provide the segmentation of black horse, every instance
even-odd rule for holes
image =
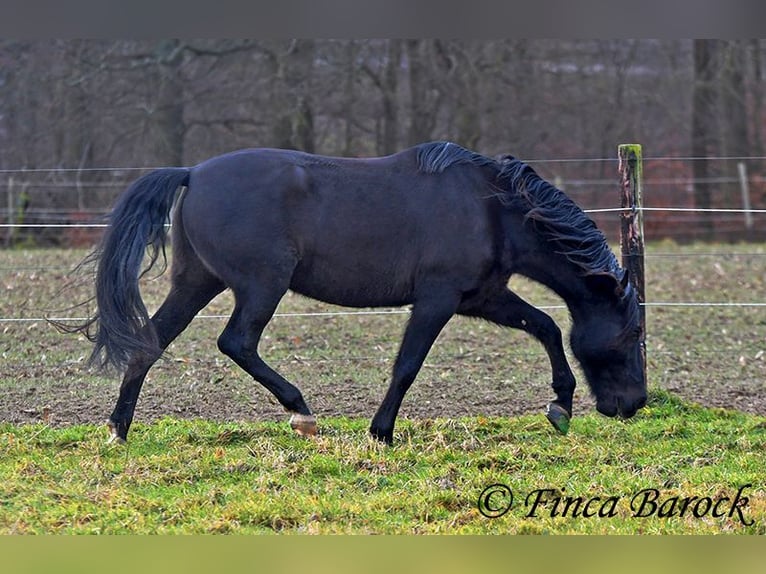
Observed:
[[[126,369],[117,402],[109,421],[113,440],[125,441],[145,375],[167,347],[211,299],[228,287],[235,296],[234,312],[218,340],[218,348],[265,387],[292,413],[292,428],[303,435],[316,433],[316,422],[300,391],[265,363],[258,353],[259,338],[287,289],[316,299],[348,307],[412,306],[387,393],[371,423],[371,434],[391,444],[398,409],[438,334],[454,314],[476,317],[528,332],[544,345],[551,362],[555,400],[549,406],[548,417],[558,430],[567,432],[576,380],[565,357],[560,330],[549,316],[524,301],[507,287],[510,276],[516,272],[548,286],[566,302],[572,317],[571,348],[581,365],[602,414],[629,418],[646,403],[646,390],[640,348],[639,309],[636,294],[596,225],[562,192],[539,177],[528,165],[510,156],[495,160],[448,142],[432,142],[382,158],[346,159],[275,149],[251,149],[225,154],[190,168],[160,168],[136,180],[117,201],[101,245],[89,258],[97,263],[95,316],[77,328],[95,343],[91,361]],[[140,295],[138,281],[148,245],[151,269],[166,247],[166,223],[175,202],[172,232],[172,287],[166,299],[150,319]]]

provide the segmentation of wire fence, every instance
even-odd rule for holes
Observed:
[[[748,309],[753,310],[766,309],[766,302],[753,300],[743,301],[671,301],[653,300],[640,304],[647,308],[725,309]],[[316,311],[308,312],[276,312],[273,317],[279,319],[300,318],[324,318],[405,315],[409,314],[409,308],[384,308],[380,309]],[[646,259],[685,258],[753,258],[763,264],[763,274],[766,279],[766,249],[758,252],[690,252],[680,253],[649,252],[645,254]],[[86,316],[65,316],[40,313],[30,316],[0,317],[0,324],[57,322],[77,324],[87,320]],[[3,274],[58,273],[61,280],[72,271],[72,266],[60,265],[26,265],[24,266],[0,266],[0,278]],[[230,314],[203,314],[196,315],[195,320],[227,320]],[[538,309],[545,311],[559,311],[568,309],[562,303],[552,305],[537,305]]]
[[[646,237],[690,241],[704,237],[726,241],[747,240],[766,240],[766,179],[761,175],[766,156],[726,156],[706,157],[658,155],[644,157],[645,213]],[[88,246],[98,239],[105,225],[108,208],[120,192],[141,173],[162,166],[109,166],[97,168],[0,168],[0,245],[31,244],[43,245]],[[622,210],[618,206],[616,157],[604,158],[569,158],[529,160],[544,176],[574,198],[593,218],[609,239],[618,235],[619,225],[614,215]],[[715,166],[708,178],[694,177],[692,166],[703,159]],[[711,206],[696,208],[695,189],[702,184],[708,188]],[[743,195],[743,186],[747,188],[747,201]]]
[[[748,309],[766,309],[766,302],[713,302],[709,301],[693,302],[659,301],[652,301],[640,304],[648,308],[668,308],[731,309],[735,308]],[[318,312],[282,313],[278,312],[273,315],[274,318],[320,318],[366,316],[409,315],[410,311],[405,308],[399,309],[359,311],[326,311]],[[39,315],[30,317],[0,317],[0,324],[25,323],[42,323],[49,322],[78,324],[87,321],[90,317],[78,316]],[[230,314],[197,314],[193,320],[226,320],[230,319]],[[545,311],[567,310],[566,305],[540,305],[535,308]]]
[[[163,166],[115,166],[95,168],[22,168],[0,169],[0,190],[5,180],[7,205],[0,208],[0,229],[6,232],[6,246],[20,239],[16,234],[24,230],[68,232],[71,238],[81,237],[84,241],[75,245],[91,245],[106,226],[107,207],[88,207],[87,203],[97,201],[106,205],[139,174]],[[702,208],[685,205],[643,206],[647,239],[685,237],[712,219],[723,229],[729,224],[745,237],[766,239],[766,183],[760,175],[751,175],[747,183],[756,199],[745,206],[729,206]],[[583,206],[585,212],[591,214],[609,238],[614,235],[619,214],[627,209],[613,206],[618,200],[616,176],[594,178],[554,177],[554,182]],[[644,191],[645,203],[667,201],[672,194],[663,192],[658,198],[651,192],[670,186],[684,192],[674,196],[689,199],[694,186],[701,184],[713,185],[713,195],[720,195],[722,199],[731,200],[733,194],[723,190],[723,186],[743,186],[741,174],[699,178],[684,176],[650,175],[652,169],[645,167]],[[723,165],[747,163],[766,163],[765,156],[726,156],[706,157],[684,156],[647,156],[643,159],[645,166],[662,166],[700,161],[717,162]],[[756,309],[766,307],[766,303],[759,301],[726,302],[722,301],[695,302],[647,301],[646,307],[729,308]],[[616,173],[617,157],[607,158],[532,159],[527,162],[548,169],[562,166],[614,164]],[[716,252],[690,254],[654,252],[645,253],[646,260],[683,257],[739,257],[766,258],[766,252]],[[320,317],[407,313],[406,310],[368,310],[275,315],[280,316]],[[23,272],[68,272],[68,267],[44,265],[26,265],[22,267],[0,267],[0,273]],[[48,319],[78,321],[76,317],[0,317],[0,324],[39,322]],[[60,204],[41,208],[33,207],[35,194],[57,197]],[[655,235],[651,231],[657,217],[673,231]],[[582,190],[609,186],[616,191],[611,195],[600,191],[595,195],[588,195]],[[226,317],[215,315],[200,315],[197,319],[221,319]],[[549,306],[544,309],[562,309],[564,306]]]
[[[693,258],[708,265],[702,274],[734,258],[747,263],[736,268],[749,270],[766,285],[766,245],[717,244],[706,250],[674,248],[652,241],[666,237],[681,242],[695,239],[701,229],[714,223],[717,239],[766,241],[766,181],[752,168],[747,180],[750,197],[747,206],[742,202],[742,178],[728,167],[738,162],[766,164],[766,157],[644,157],[644,226],[648,243],[645,255],[647,272]],[[655,377],[673,386],[686,384],[670,372],[717,367],[716,383],[734,387],[737,394],[725,395],[732,406],[760,391],[766,370],[766,293],[739,288],[734,295],[720,290],[688,296],[680,290],[654,293],[649,275],[647,312],[672,317],[692,317],[701,330],[677,333],[661,332],[650,313],[647,339],[648,359]],[[40,245],[61,245],[90,248],[105,229],[108,206],[141,173],[155,168],[147,166],[86,169],[0,169],[0,246],[24,245],[27,238]],[[2,376],[53,379],[76,376],[84,366],[88,350],[73,343],[66,348],[78,349],[71,357],[42,346],[54,337],[40,337],[44,330],[54,329],[50,321],[73,324],[85,322],[84,310],[50,312],[44,303],[35,301],[16,309],[0,303],[0,351]],[[617,158],[530,159],[541,174],[573,198],[616,245],[619,234],[619,216],[626,209],[619,207]],[[288,340],[272,343],[267,358],[276,368],[345,371],[386,367],[392,362],[398,342],[381,336],[380,343],[363,349],[332,344],[308,351],[292,346]],[[283,331],[324,326],[327,321],[340,325],[405,323],[409,308],[346,310],[341,309],[294,311],[290,305],[273,316]],[[0,250],[0,289],[13,282],[20,290],[28,279],[48,284],[65,283],[73,267],[65,262],[47,258],[4,259]],[[424,365],[424,369],[476,362],[489,356],[481,343],[456,353],[453,346],[442,349],[438,344]],[[213,371],[229,366],[228,360],[184,347],[154,368],[169,370],[178,362]],[[548,366],[544,347],[533,342],[502,349],[506,361],[533,361]],[[690,176],[689,164],[702,159],[720,163],[722,174],[702,179]],[[204,311],[195,317],[199,329],[217,330],[231,315]],[[713,207],[695,208],[694,189],[699,185],[709,186]],[[566,320],[567,308],[562,304],[536,305],[556,319]],[[734,330],[745,323],[752,325],[746,333],[721,335],[722,328]],[[738,282],[745,278],[723,275],[721,280]],[[587,163],[585,176],[577,169]],[[608,174],[592,176],[593,171]]]

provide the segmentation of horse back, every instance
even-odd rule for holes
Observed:
[[[355,306],[397,305],[411,302],[419,286],[432,282],[453,282],[458,289],[472,289],[492,264],[496,242],[488,206],[486,180],[478,167],[467,165],[455,166],[440,173],[420,172],[414,147],[390,156],[364,159],[335,158],[285,150],[263,149],[244,150],[209,160],[193,169],[183,207],[184,226],[195,249],[213,272],[229,284],[244,269],[256,274],[267,268],[290,274],[290,287],[295,291],[337,304]]]

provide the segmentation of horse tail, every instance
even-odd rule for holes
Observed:
[[[179,187],[188,185],[190,171],[186,168],[161,168],[144,175],[134,182],[118,199],[109,217],[109,224],[101,243],[88,259],[97,264],[95,283],[96,314],[78,329],[95,344],[88,363],[106,367],[124,368],[133,355],[162,353],[139,290],[139,279],[151,269],[162,253],[164,272],[167,235],[166,225]],[[141,266],[148,247],[149,263],[142,271]]]

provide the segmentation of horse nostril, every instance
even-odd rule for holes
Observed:
[[[618,405],[619,413],[623,418],[628,419],[634,416],[636,412],[645,406],[647,401],[646,395],[643,395],[634,400],[626,399],[624,398],[618,399]]]

